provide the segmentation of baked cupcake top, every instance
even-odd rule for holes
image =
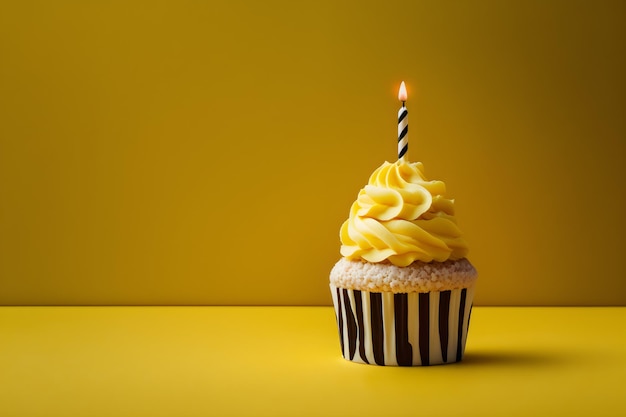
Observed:
[[[454,200],[444,197],[446,189],[444,182],[436,180],[430,181],[426,179],[422,162],[410,163],[400,158],[396,163],[385,162],[372,173],[366,186],[360,190],[357,200],[352,204],[349,217],[343,224],[340,231],[341,247],[341,254],[349,260],[362,260],[373,263],[388,262],[401,267],[407,266],[416,261],[429,262],[441,262],[465,258],[468,250],[454,216]]]
[[[353,261],[343,257],[335,264],[330,273],[330,283],[336,287],[364,291],[402,293],[444,291],[471,287],[477,281],[477,271],[465,257],[459,260],[450,260],[443,262],[426,262],[417,261],[406,267],[398,267],[387,262],[373,263],[358,260]]]

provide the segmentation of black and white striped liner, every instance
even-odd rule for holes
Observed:
[[[339,331],[342,353],[344,358],[356,362],[379,365],[408,366],[433,365],[457,362],[462,359],[467,336],[474,294],[474,284],[469,288],[427,293],[413,293],[369,292],[339,288],[330,285]]]

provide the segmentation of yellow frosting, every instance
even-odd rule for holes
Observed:
[[[372,173],[368,183],[360,192],[350,211],[350,217],[343,223],[340,233],[341,243],[341,255],[352,260],[360,259],[375,263],[387,260],[397,266],[406,266],[417,260],[427,262],[435,261],[439,262],[464,258],[467,253],[467,246],[456,223],[454,215],[454,201],[445,197],[445,184],[441,181],[428,181],[424,176],[422,163],[409,163],[402,159],[394,163],[386,162]]]

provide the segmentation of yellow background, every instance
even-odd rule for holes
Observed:
[[[339,256],[338,230],[360,188],[377,165],[396,158],[397,87],[405,79],[409,89],[410,159],[424,161],[428,177],[444,180],[457,203],[457,217],[470,245],[470,259],[480,272],[477,305],[626,305],[624,162],[626,135],[626,6],[623,1],[407,1],[403,2],[289,1],[111,1],[61,1],[0,2],[0,304],[190,304],[329,305],[328,272]]]

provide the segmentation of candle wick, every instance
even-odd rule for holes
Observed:
[[[402,106],[404,109],[405,105],[405,101],[402,101]]]

